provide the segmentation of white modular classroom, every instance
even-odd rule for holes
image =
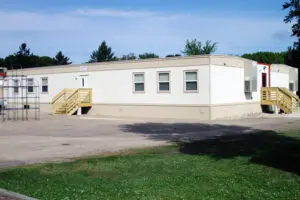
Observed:
[[[251,116],[262,112],[261,103],[261,88],[268,87],[284,87],[295,93],[298,89],[298,70],[286,65],[272,65],[264,64],[234,56],[207,55],[203,56],[178,57],[159,59],[153,59],[84,64],[79,64],[63,66],[45,67],[23,69],[22,74],[27,76],[28,82],[36,81],[39,85],[41,112],[53,112],[53,99],[57,100],[64,90],[86,88],[92,90],[90,110],[87,115],[95,115],[121,117],[166,118],[210,120],[214,119],[237,118]],[[14,72],[8,70],[8,74]]]

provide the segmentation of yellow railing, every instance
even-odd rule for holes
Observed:
[[[268,87],[270,88],[262,88],[261,91],[261,104],[264,105],[273,105],[277,106],[281,109],[286,113],[289,114],[295,112],[299,106],[300,99],[299,99],[297,95],[290,91],[286,88],[272,87]]]
[[[79,89],[65,89],[53,98],[52,102],[52,112],[55,114],[64,114],[71,115],[75,113],[78,109],[80,107],[91,107],[92,105],[92,89],[88,88],[81,88]]]
[[[77,110],[80,103],[79,94],[79,90],[76,90],[66,101],[66,114],[71,115]]]
[[[53,98],[51,103],[53,104],[60,100],[62,99],[60,98],[66,98],[72,94],[75,93],[73,92],[77,90],[75,89],[64,89],[60,92]]]
[[[65,113],[66,101],[69,97],[70,96],[77,90],[75,89],[65,89],[60,92],[53,98],[51,103],[52,105],[52,113],[61,114]]]

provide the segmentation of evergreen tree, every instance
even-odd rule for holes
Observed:
[[[57,65],[68,65],[72,63],[73,62],[69,62],[70,58],[67,57],[63,55],[63,54],[60,50],[55,57],[53,59],[54,64]]]
[[[100,46],[99,46],[97,50],[93,51],[90,57],[90,63],[97,62],[104,62],[116,60],[118,59],[115,56],[114,58],[114,53],[112,52],[112,48],[107,46],[106,41],[103,41]]]

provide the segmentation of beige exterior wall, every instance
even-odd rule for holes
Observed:
[[[43,113],[50,113],[48,114],[52,113],[52,104],[48,103],[41,103],[40,106],[40,111]]]
[[[232,104],[212,105],[211,108],[211,118],[212,120],[221,119],[232,119],[237,118],[237,119],[241,118],[245,118],[253,116],[257,116],[257,115],[262,113],[261,104],[260,102],[247,102],[249,103]]]
[[[290,66],[282,64],[272,64],[271,67],[271,72],[275,72],[289,74]]]
[[[95,104],[92,109],[89,113],[90,116],[97,115],[105,116],[122,117],[130,117],[153,118],[160,118],[181,119],[192,119],[205,120],[209,120],[209,114],[210,114],[208,105],[150,105],[129,105],[107,104]]]

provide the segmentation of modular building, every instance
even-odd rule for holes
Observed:
[[[262,112],[261,103],[261,88],[268,87],[284,87],[295,93],[298,89],[298,70],[286,65],[271,65],[258,63],[254,61],[234,56],[207,55],[207,56],[176,57],[170,58],[105,62],[101,63],[78,64],[63,66],[44,67],[23,69],[21,74],[27,77],[29,85],[36,81],[39,85],[40,91],[40,108],[42,112],[53,112],[53,102],[67,92],[61,92],[69,89],[89,88],[92,92],[90,109],[87,115],[94,115],[124,117],[167,118],[208,120],[217,119],[247,117]],[[10,70],[7,74],[14,73]]]

